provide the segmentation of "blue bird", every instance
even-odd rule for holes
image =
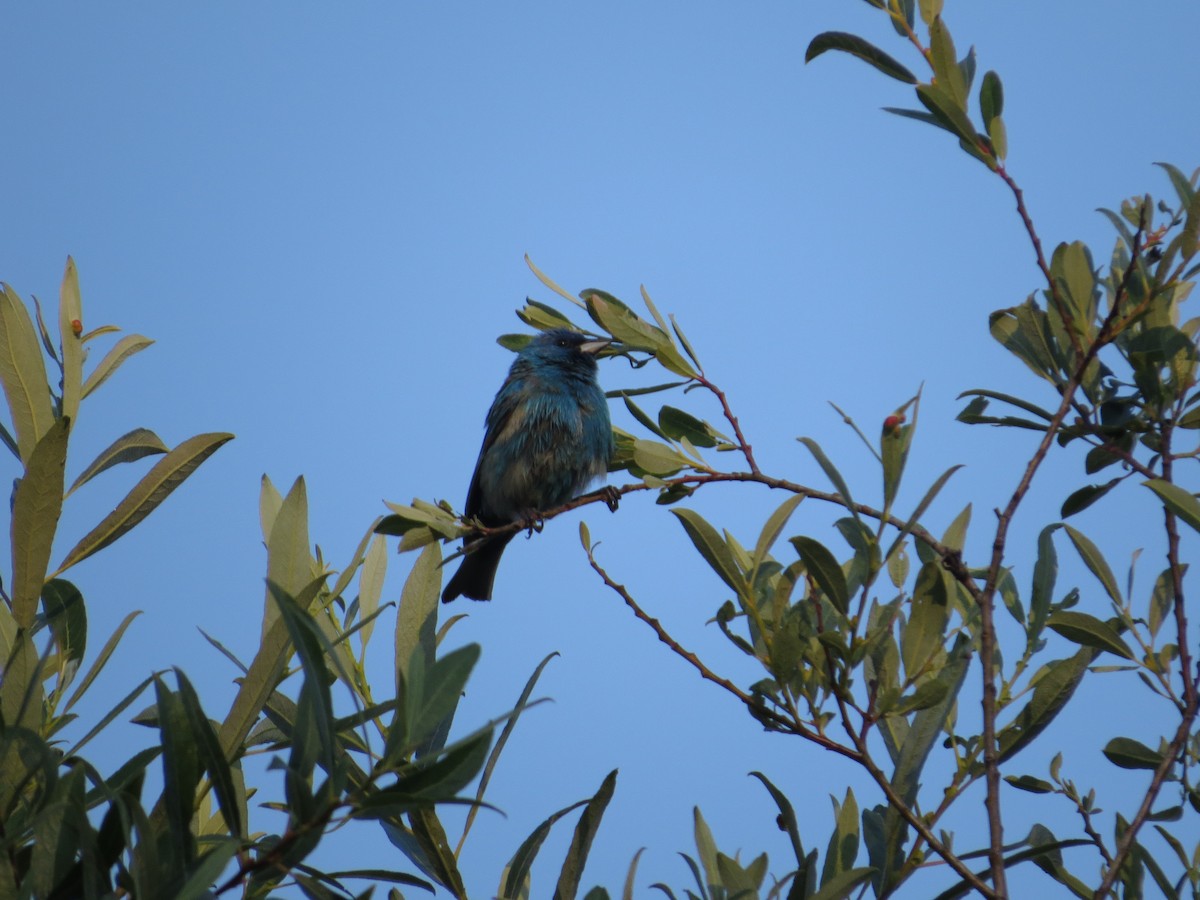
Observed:
[[[605,475],[615,447],[606,398],[597,381],[596,355],[612,342],[564,329],[538,333],[518,354],[486,417],[484,439],[468,492],[465,513],[489,527],[536,520],[540,512],[562,504],[580,494],[592,481]],[[476,600],[490,600],[495,574],[503,551],[515,532],[498,535],[468,537],[463,545],[467,555],[441,595],[444,603],[461,595]],[[615,508],[615,495],[609,505]]]

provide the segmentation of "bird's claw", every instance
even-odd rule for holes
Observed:
[[[621,495],[620,491],[615,487],[610,485],[602,488],[599,493],[611,512],[616,512],[618,508]]]
[[[544,526],[544,519],[538,511],[534,510],[526,510],[521,515],[522,529],[527,530],[527,539],[532,537],[534,532],[541,533]]]

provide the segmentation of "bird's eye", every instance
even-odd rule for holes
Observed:
[[[556,344],[561,347],[567,347],[569,342],[565,339],[559,339]]]

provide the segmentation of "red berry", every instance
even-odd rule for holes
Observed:
[[[73,334],[77,337],[81,336],[83,329],[82,322],[78,319],[73,319],[71,322],[71,327]]]

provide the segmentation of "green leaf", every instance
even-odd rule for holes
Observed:
[[[1200,501],[1192,494],[1175,484],[1161,479],[1152,479],[1142,483],[1158,495],[1164,506],[1194,530],[1200,531]]]
[[[84,694],[102,670],[119,643],[126,630],[135,618],[140,615],[142,611],[133,611],[127,614],[106,642],[77,688],[64,707],[64,711],[69,711],[72,707]]]
[[[547,287],[574,305],[582,307],[584,304],[544,274],[533,262],[527,253],[523,260],[537,278]]]
[[[910,806],[916,799],[921,771],[953,708],[965,678],[971,657],[970,640],[960,635],[948,653],[947,662],[933,678],[946,688],[941,702],[917,712],[905,737],[891,781],[893,788]]]
[[[202,772],[198,752],[182,702],[178,696],[167,688],[159,677],[154,680],[158,723],[163,751],[163,805],[170,825],[169,832],[175,867],[181,870],[196,858],[196,844],[190,825],[195,809],[195,796]]]
[[[974,145],[978,138],[964,107],[950,91],[937,84],[917,84],[916,91],[918,98],[943,128],[952,132],[969,145]]]
[[[1103,621],[1085,613],[1070,611],[1057,611],[1051,615],[1047,621],[1049,627],[1067,639],[1083,646],[1110,652],[1130,660],[1136,659],[1115,629]]]
[[[839,471],[828,458],[818,444],[812,439],[805,437],[796,439],[809,450],[842,499],[846,501],[846,507],[854,517],[859,518],[856,510],[847,484]]]
[[[46,618],[62,655],[67,661],[78,662],[82,660],[86,651],[87,628],[87,616],[83,596],[75,585],[64,579],[52,579],[43,586],[41,597],[42,605]]]
[[[1073,656],[1051,662],[1044,666],[1034,687],[1031,699],[997,735],[1000,762],[1004,762],[1012,757],[1036,738],[1053,720],[1065,706],[1075,691],[1098,651],[1085,647]],[[982,772],[982,764],[978,764],[973,771]]]
[[[881,451],[885,510],[890,510],[898,492],[905,468],[914,432],[914,424],[908,423],[889,428],[885,426],[882,430],[881,441]]]
[[[1000,78],[996,72],[989,70],[984,76],[980,89],[979,98],[981,113],[985,124],[990,130],[992,121],[1002,115],[1004,105],[1003,88]]]
[[[427,546],[418,557],[411,570],[402,590],[395,631],[394,673],[398,681],[410,674],[417,652],[427,663],[435,658],[436,646],[437,608],[442,582],[440,545],[434,543]]]
[[[312,556],[308,522],[308,509],[306,483],[302,477],[298,477],[276,509],[264,509],[264,504],[274,507],[273,485],[264,480],[262,496],[260,500],[260,517],[263,521],[267,554],[267,588],[265,592],[262,622],[260,632],[264,638],[278,619],[279,611],[268,584],[275,583],[286,593],[294,597],[310,582],[316,573],[315,561]]]
[[[514,713],[506,722],[487,760],[475,794],[476,803],[481,803],[496,765],[509,737],[513,731],[545,666],[559,654],[556,650],[543,658],[527,681],[514,707]],[[456,857],[461,855],[462,848],[479,809],[478,804],[469,809],[455,853]]]
[[[1122,604],[1122,600],[1119,588],[1110,568],[1097,548],[1085,535],[1068,525],[1062,525],[1088,568],[1098,579],[1104,587],[1109,596],[1119,608]]]
[[[801,494],[796,494],[788,498],[769,516],[762,529],[756,543],[752,558],[752,572],[756,572],[768,556],[772,547],[798,505],[805,497]]]
[[[68,495],[101,472],[117,464],[135,461],[149,455],[168,453],[168,448],[154,432],[143,428],[137,428],[120,437],[101,452],[72,483]]]
[[[111,377],[125,360],[153,344],[153,340],[138,334],[131,334],[120,339],[89,374],[82,387],[82,396],[86,398],[110,377]]]
[[[663,432],[671,439],[680,440],[685,438],[698,447],[716,447],[717,439],[711,426],[682,410],[669,406],[663,406],[659,413],[658,423]]]
[[[70,551],[58,568],[59,573],[109,545],[131,530],[155,509],[214,452],[234,437],[231,433],[200,434],[184,441],[162,458],[137,484],[112,512],[107,516]]]
[[[1063,502],[1060,512],[1061,517],[1066,518],[1087,508],[1104,496],[1119,484],[1122,479],[1115,478],[1102,485],[1087,485],[1075,491]]]
[[[432,663],[423,679],[424,691],[418,702],[418,697],[405,696],[405,709],[408,716],[408,741],[411,746],[419,744],[432,734],[447,717],[453,715],[471,673],[480,656],[480,645],[472,643],[457,649]],[[413,665],[424,665],[423,661],[414,660]]]
[[[943,7],[943,0],[920,0],[919,7],[921,18],[923,23],[928,26],[940,15]]]
[[[847,787],[843,803],[839,804],[835,798],[831,796],[834,809],[835,828],[830,838],[821,878],[822,887],[835,884],[838,877],[854,870],[854,863],[858,855],[859,843],[859,809],[852,790]]]
[[[799,833],[796,814],[793,807],[785,794],[781,791],[763,774],[757,771],[748,773],[759,780],[769,792],[778,807],[780,814],[778,819],[779,827],[788,834],[798,867],[803,867],[805,856]],[[848,803],[852,801],[852,795],[848,791]]]
[[[1015,776],[1011,775],[1007,775],[1003,777],[1007,783],[1020,790],[1036,794],[1043,794],[1054,792],[1054,787],[1050,782],[1027,775]]]
[[[597,792],[587,803],[576,826],[570,846],[553,896],[565,900],[574,900],[592,842],[598,829],[605,810],[615,790],[617,771],[614,769],[606,776]]]
[[[12,417],[21,459],[27,462],[35,446],[44,434],[49,430],[55,419],[43,356],[27,309],[15,292],[5,284],[0,295],[0,384],[3,388]]]
[[[653,441],[636,439],[634,443],[633,462],[641,471],[654,475],[666,477],[674,474],[682,469],[691,467],[692,462],[668,445]]]
[[[13,579],[11,589],[12,612],[18,626],[25,629],[32,626],[45,580],[54,538],[62,508],[64,476],[69,428],[69,420],[57,419],[28,455],[24,474],[17,482],[12,498],[11,549],[13,565]]]
[[[805,536],[797,536],[789,539],[802,559],[806,569],[821,590],[840,613],[847,614],[849,606],[849,593],[843,570],[831,552],[816,540]]]
[[[81,394],[83,354],[81,335],[76,333],[75,323],[79,323],[81,333],[83,316],[77,270],[73,259],[68,255],[60,290],[59,328],[62,351],[62,401],[61,416],[73,421],[77,418]]]
[[[740,597],[746,590],[745,581],[728,546],[713,526],[693,510],[680,508],[670,510],[679,520],[688,536],[697,550],[717,575]]]
[[[936,17],[930,25],[930,61],[937,79],[937,84],[947,90],[958,106],[965,111],[967,96],[967,87],[958,63],[957,53],[949,30],[940,17]]]
[[[818,34],[809,44],[805,54],[805,63],[809,62],[827,51],[834,50],[844,52],[863,60],[888,76],[908,84],[917,84],[917,78],[903,65],[886,53],[865,40],[853,34],[832,31]]]
[[[1131,738],[1119,737],[1109,741],[1103,749],[1104,755],[1116,766],[1127,769],[1142,769],[1155,770],[1160,766],[1164,758],[1162,754]]]
[[[590,800],[583,800],[570,805],[554,813],[541,823],[523,842],[510,860],[502,874],[499,893],[500,900],[511,900],[528,897],[529,875],[533,863],[552,826],[558,821],[575,810],[587,804]]]
[[[244,840],[247,836],[242,814],[243,808],[238,799],[238,793],[230,765],[221,749],[217,735],[204,712],[194,688],[183,672],[177,667],[173,667],[179,688],[179,696],[194,738],[199,761],[208,773],[223,817],[232,834]]]
[[[364,653],[374,627],[374,615],[379,608],[387,567],[387,554],[386,543],[381,536],[374,536],[363,559],[362,570],[359,581],[359,594],[360,614],[365,622],[360,632],[361,645]],[[335,585],[334,594],[338,593]]]

